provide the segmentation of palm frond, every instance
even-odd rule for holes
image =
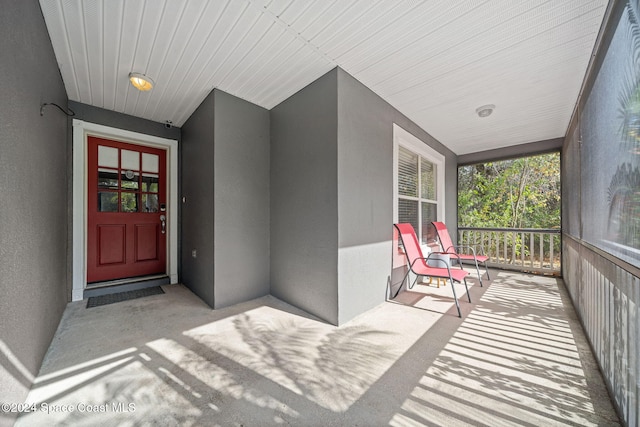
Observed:
[[[632,48],[632,58],[636,64],[640,64],[640,9],[639,0],[628,0],[626,7],[626,15],[629,22],[628,36],[630,40]]]

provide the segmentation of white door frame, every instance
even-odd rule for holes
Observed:
[[[87,181],[88,166],[87,161],[87,136],[91,135],[113,140],[164,149],[167,151],[168,208],[167,213],[168,220],[167,247],[167,274],[173,284],[178,282],[178,256],[177,252],[178,232],[178,141],[174,140],[153,136],[73,119],[73,196],[72,239],[72,301],[78,301],[83,299],[83,294],[87,284],[87,200],[88,196]]]

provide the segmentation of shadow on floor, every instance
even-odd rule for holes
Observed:
[[[331,326],[270,296],[214,312],[181,285],[164,286],[166,294],[86,310],[82,302],[70,303],[28,398],[37,411],[20,416],[17,426],[65,424],[136,425],[298,425],[311,426],[444,425],[517,425],[522,426],[563,425],[590,426],[619,425],[609,400],[601,401],[606,391],[594,368],[583,348],[586,343],[572,309],[563,298],[563,285],[555,279],[503,272],[483,287],[471,286],[472,305],[460,296],[463,319],[457,317],[450,289],[441,286],[442,295],[421,285],[402,296],[422,309],[386,302],[340,327]]]

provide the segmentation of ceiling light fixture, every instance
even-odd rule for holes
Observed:
[[[491,115],[496,106],[492,104],[487,104],[489,105],[484,105],[477,108],[476,111],[479,117],[483,118]]]
[[[151,78],[143,74],[131,72],[129,75],[129,79],[132,85],[136,88],[141,91],[150,91],[153,87],[155,83]]]

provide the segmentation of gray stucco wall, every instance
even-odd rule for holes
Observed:
[[[181,136],[180,128],[174,127],[167,128],[165,124],[144,119],[89,105],[73,101],[69,101],[68,106],[75,114],[74,118],[88,122],[130,131],[179,141]]]
[[[70,164],[67,158],[67,117],[53,106],[45,107],[44,115],[40,117],[40,103],[53,101],[64,108],[67,104],[66,95],[39,5],[37,0],[27,0],[16,2],[4,2],[0,16],[0,94],[2,92],[0,138],[0,197],[2,204],[0,211],[0,302],[0,397],[3,402],[23,402],[50,343],[67,302],[67,182]],[[11,414],[0,413],[0,425],[11,424]]]
[[[455,195],[457,174],[456,155],[343,70],[336,68],[279,105],[272,110],[271,271],[271,290],[272,294],[333,324],[341,324],[384,301],[388,278],[391,273],[393,208],[393,123],[397,124],[446,156],[446,221],[455,225],[457,215]]]
[[[337,70],[334,69],[271,110],[271,294],[287,302],[305,310],[332,324],[338,324],[338,252],[337,133],[338,129],[337,100]]]
[[[182,128],[182,194],[185,199],[182,208],[182,281],[213,308],[220,308],[269,294],[269,111],[221,91],[215,89],[203,102]]]
[[[338,69],[338,201],[339,241],[339,324],[344,322],[384,301],[387,279],[391,272],[393,207],[393,123],[398,125],[445,156],[446,195],[445,222],[456,225],[457,205],[455,196],[457,189],[457,169],[456,155],[400,113],[393,107],[342,69]]]
[[[214,291],[215,309],[223,307],[269,294],[270,245],[269,238],[269,140],[269,111],[219,90],[214,90],[214,241]]]
[[[181,224],[181,281],[208,304],[214,307],[214,202],[214,171],[213,167],[214,155],[214,95],[212,92],[201,104],[182,127],[182,142],[180,146],[181,158],[181,193],[183,198]],[[191,255],[195,249],[196,257]]]

